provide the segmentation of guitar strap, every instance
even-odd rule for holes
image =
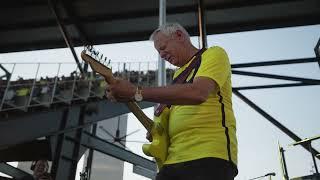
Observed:
[[[196,54],[191,57],[189,61],[192,60],[192,61],[184,71],[179,74],[175,79],[174,77],[172,84],[182,84],[187,82],[187,77],[189,76],[193,69],[195,69],[195,71],[197,71],[200,65],[201,61],[201,57],[202,53],[207,49],[205,48],[201,48]],[[172,105],[163,104],[159,104],[154,113],[155,116],[159,117],[162,112],[166,107],[170,108],[171,106]],[[194,72],[192,77],[189,82],[193,82],[194,77],[196,73],[197,72]]]

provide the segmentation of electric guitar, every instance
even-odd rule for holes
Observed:
[[[168,127],[169,109],[165,108],[159,116],[155,116],[154,121],[147,117],[135,101],[125,103],[130,110],[137,118],[140,122],[152,136],[152,140],[151,144],[144,144],[142,147],[143,152],[148,156],[154,157],[157,163],[158,169],[162,168],[163,164],[167,157],[167,152],[169,143],[169,139],[167,131]],[[112,70],[102,63],[94,58],[90,55],[86,53],[88,51],[82,50],[81,57],[85,62],[89,63],[91,68],[98,73],[104,77],[107,83],[112,84],[116,82],[116,80],[112,74]]]

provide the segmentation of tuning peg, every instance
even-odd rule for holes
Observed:
[[[90,46],[91,47],[90,45],[86,45],[85,48],[86,51],[91,52],[90,48],[91,50]]]
[[[90,50],[90,55],[92,55],[90,56],[95,55],[95,51],[92,47]]]
[[[99,59],[100,62],[103,58],[103,55],[102,53]]]
[[[101,64],[105,64],[106,60],[107,62],[107,57],[105,57],[103,63]]]
[[[92,50],[94,56],[96,56],[97,52],[94,50]]]
[[[86,54],[88,51],[88,46],[90,45],[84,45],[84,49],[83,49],[85,52]]]
[[[89,45],[88,48],[90,52],[93,50],[93,46],[91,45]]]

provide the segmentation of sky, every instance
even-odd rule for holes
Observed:
[[[278,143],[285,149],[289,178],[311,174],[314,170],[310,153],[301,147],[297,146],[290,146],[294,141],[233,94],[233,107],[237,122],[237,134],[239,147],[238,160],[239,173],[235,180],[245,180],[264,175],[273,171],[277,174],[273,179],[283,179],[279,160]],[[277,29],[213,35],[208,35],[208,46],[221,46],[227,51],[231,64],[268,61],[314,57],[315,53],[313,49],[320,37],[320,25]],[[247,97],[302,139],[320,135],[320,123],[318,114],[320,98],[320,86],[310,86],[308,87],[297,87],[240,91]],[[95,47],[115,63],[120,62],[151,62],[149,65],[155,68],[158,58],[157,53],[153,47],[153,43],[149,41],[101,45]],[[0,63],[25,62],[74,62],[71,53],[68,49],[57,49],[48,51],[38,51],[0,54]],[[245,68],[241,70],[307,78],[320,79],[320,69],[318,63],[306,63],[308,64],[287,65],[253,68]],[[281,83],[286,83],[287,81],[248,77],[233,75],[232,80],[233,87]],[[127,133],[139,129],[137,133],[129,136],[127,140],[139,140],[144,141],[146,131],[132,114],[129,114]],[[132,165],[125,163],[124,174],[124,180],[141,180],[145,178],[132,173]],[[141,149],[141,144],[127,142],[128,148],[134,152],[143,156]],[[312,142],[314,148],[320,151],[320,140]],[[152,107],[144,110],[147,115],[152,118]],[[193,36],[192,41],[194,45],[198,47],[197,38]],[[51,66],[53,70],[49,72],[43,70],[43,74],[58,72]],[[75,49],[80,55],[81,48]],[[317,159],[318,170],[320,162]]]

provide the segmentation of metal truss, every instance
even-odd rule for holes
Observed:
[[[320,79],[314,79],[297,77],[278,75],[274,74],[260,73],[245,71],[237,70],[233,70],[238,68],[257,67],[265,66],[280,65],[296,64],[309,63],[315,63],[319,61],[317,58],[303,58],[305,59],[284,60],[276,61],[256,62],[252,63],[234,64],[232,66],[232,74],[247,76],[273,79],[282,80],[292,81],[294,83],[276,84],[271,85],[249,86],[233,87],[232,90],[233,93],[248,105],[256,111],[270,122],[295,141],[301,141],[302,139],[289,129],[287,128],[265,111],[253,102],[247,97],[243,95],[240,91],[246,90],[259,89],[281,88],[286,87],[309,86],[320,85]],[[319,152],[313,148],[311,148],[305,144],[301,144],[306,150],[313,154],[319,154]],[[320,157],[316,158],[320,159]]]
[[[6,163],[0,163],[0,172],[6,173],[5,174],[10,176],[14,178],[12,179],[21,179],[32,180],[33,178],[34,177],[30,174],[26,172],[12,166]],[[3,178],[1,177],[0,177],[1,179]]]

